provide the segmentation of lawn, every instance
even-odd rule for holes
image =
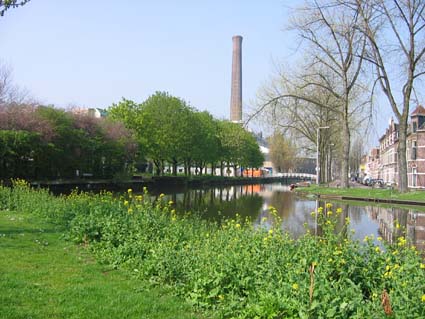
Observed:
[[[309,187],[304,187],[296,188],[297,193],[298,192],[329,195],[342,196],[346,196],[362,198],[383,199],[393,199],[411,201],[415,201],[424,202],[425,206],[425,191],[417,190],[419,191],[412,191],[405,193],[399,193],[398,191],[390,189],[361,188],[335,188],[323,186],[312,185]]]
[[[201,318],[193,313],[192,308],[163,289],[153,288],[142,281],[131,279],[125,272],[109,268],[98,264],[84,247],[63,240],[62,232],[50,224],[41,222],[39,217],[7,211],[0,211],[0,318],[128,318],[144,318],[148,319],[175,318]]]

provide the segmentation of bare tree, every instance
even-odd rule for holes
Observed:
[[[18,8],[16,7],[22,6],[29,2],[31,0],[0,0],[0,16],[4,16],[5,13],[8,9],[13,8]]]
[[[357,136],[354,140],[351,147],[350,158],[350,166],[351,174],[357,174],[359,171],[362,157],[364,154],[364,141],[362,137],[361,136]]]
[[[28,91],[19,87],[13,83],[12,72],[12,68],[4,63],[0,62],[0,106],[4,106],[14,104],[14,105],[21,104],[34,104],[35,102],[29,95]]]
[[[418,79],[425,74],[424,65],[425,43],[425,0],[364,0],[344,1],[340,2],[350,8],[359,15],[358,28],[366,35],[368,42],[368,49],[364,57],[374,68],[376,81],[387,99],[399,123],[398,165],[399,175],[399,189],[402,193],[408,190],[406,147],[406,142],[410,105],[412,101],[412,94]]]
[[[348,187],[350,142],[350,122],[354,114],[360,113],[370,100],[362,98],[366,87],[361,85],[360,79],[364,62],[363,58],[366,47],[366,39],[363,33],[358,30],[358,15],[353,15],[351,11],[335,2],[314,0],[306,3],[304,7],[298,9],[291,25],[291,30],[295,30],[303,41],[304,47],[306,53],[304,70],[299,78],[297,92],[282,92],[267,104],[273,103],[277,100],[291,98],[301,100],[317,106],[322,110],[328,109],[337,116],[341,147],[341,186]],[[331,104],[314,98],[317,94],[311,95],[312,91],[324,92]],[[323,125],[319,124],[312,129],[314,130]]]
[[[276,130],[272,136],[268,139],[270,156],[271,159],[278,172],[287,172],[296,167],[296,149],[294,144],[291,140],[287,138],[280,132]]]

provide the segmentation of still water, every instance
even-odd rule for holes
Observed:
[[[302,197],[289,190],[289,186],[281,184],[265,184],[263,185],[247,185],[231,186],[223,188],[169,189],[153,190],[153,194],[165,193],[165,199],[174,201],[176,211],[181,213],[189,211],[199,213],[204,218],[219,221],[225,218],[234,218],[238,213],[242,218],[249,217],[256,224],[260,224],[263,218],[267,218],[266,227],[273,219],[269,211],[270,206],[276,208],[281,219],[281,228],[289,233],[295,238],[304,235],[307,229],[312,233],[320,234],[322,230],[318,226],[315,218],[311,213],[321,206],[325,206],[327,202],[319,201],[312,197]],[[383,237],[387,242],[392,243],[400,236],[405,234],[418,249],[425,251],[425,209],[415,208],[410,209],[394,207],[370,206],[364,206],[347,202],[331,202],[334,212],[339,206],[343,211],[340,217],[339,228],[343,225],[346,217],[350,218],[354,238],[361,240],[366,236]]]

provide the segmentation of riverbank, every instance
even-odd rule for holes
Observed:
[[[295,240],[281,230],[281,223],[275,208],[269,207],[270,218],[261,219],[261,224],[255,227],[251,222],[240,217],[225,220],[220,223],[211,223],[188,213],[183,216],[176,215],[172,201],[166,201],[162,195],[153,203],[148,193],[137,195],[130,190],[119,198],[108,193],[94,194],[78,194],[56,197],[43,190],[32,190],[23,182],[18,182],[13,189],[0,187],[0,210],[8,212],[13,210],[60,225],[67,229],[66,236],[71,241],[88,247],[96,260],[113,269],[124,269],[133,275],[128,279],[138,286],[143,287],[142,283],[148,281],[160,287],[168,287],[174,294],[183,298],[193,306],[193,310],[202,310],[222,318],[381,318],[385,317],[381,296],[385,296],[397,318],[422,318],[425,313],[425,266],[417,250],[410,246],[401,231],[393,239],[396,244],[391,246],[384,243],[379,248],[369,236],[361,242],[352,239],[348,230],[350,222],[341,209],[335,209],[329,204],[312,213],[317,219],[320,235],[316,236],[309,232]],[[19,254],[22,238],[17,235],[14,251]],[[335,226],[344,222],[343,231],[336,233]],[[37,281],[34,290],[44,288],[43,282]],[[13,283],[6,284],[8,289],[14,289]],[[168,318],[182,318],[177,314]],[[62,304],[53,304],[60,309]]]
[[[213,187],[224,186],[241,185],[260,184],[281,183],[290,184],[301,180],[300,179],[287,177],[237,177],[215,176],[205,175],[201,176],[159,176],[139,177],[128,180],[94,180],[86,179],[66,180],[44,181],[34,181],[29,184],[34,188],[47,188],[54,193],[68,193],[72,190],[77,188],[83,191],[100,191],[102,190],[117,191],[127,190],[129,188],[139,191],[146,187],[150,190],[160,189],[164,187]],[[11,182],[3,183],[7,186]]]
[[[32,318],[36,319],[55,318],[144,318],[158,319],[179,318],[191,319],[202,317],[196,316],[190,306],[163,289],[151,287],[142,281],[134,281],[129,274],[106,265],[99,265],[87,247],[79,246],[63,239],[64,232],[57,226],[42,221],[40,217],[25,213],[0,210],[0,292],[0,318]]]
[[[308,187],[300,187],[295,189],[296,192],[306,194],[314,194],[320,198],[327,199],[341,200],[360,201],[391,204],[398,205],[425,206],[425,191],[420,190],[416,191],[412,191],[405,193],[401,193],[396,190],[390,189],[380,189],[368,187],[366,188],[360,188],[352,187],[347,189],[345,188],[336,188],[324,186],[312,185]]]

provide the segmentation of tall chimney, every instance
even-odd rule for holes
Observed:
[[[232,65],[231,95],[230,112],[230,120],[233,122],[242,123],[242,51],[241,47],[242,43],[242,36],[237,35],[232,37],[233,44]]]

